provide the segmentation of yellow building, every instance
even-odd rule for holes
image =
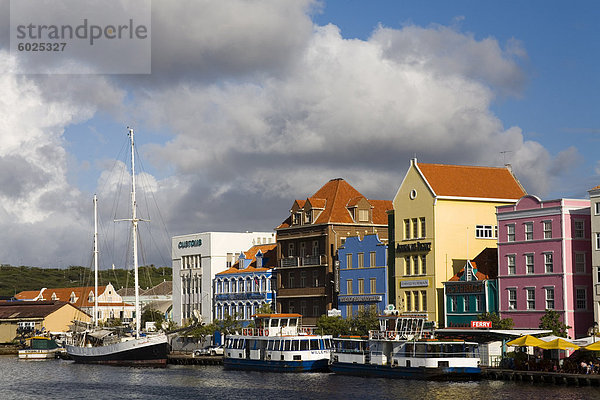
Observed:
[[[393,231],[389,266],[390,282],[390,301],[402,312],[409,315],[426,315],[429,321],[437,321],[440,326],[443,319],[443,284],[462,268],[467,260],[475,257],[485,248],[496,247],[497,237],[496,206],[515,203],[526,193],[509,167],[501,168],[430,164],[419,164],[413,159],[393,201]]]

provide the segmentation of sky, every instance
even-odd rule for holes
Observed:
[[[146,183],[150,200],[159,206],[151,217],[150,239],[143,262],[170,266],[170,236],[207,231],[271,231],[286,217],[294,200],[309,197],[330,179],[342,177],[368,198],[392,200],[413,157],[420,162],[492,166],[510,165],[527,192],[543,198],[586,198],[588,190],[600,183],[600,125],[598,119],[600,85],[598,80],[600,3],[596,1],[513,1],[293,0],[153,1],[151,20],[151,74],[26,74],[24,62],[10,53],[9,0],[0,0],[0,181],[0,264],[54,267],[89,264],[93,232],[92,195],[98,193],[101,224],[101,268],[124,264],[111,242],[128,240],[111,221],[120,215],[111,199],[117,193],[116,175],[127,176],[127,165],[117,159],[127,141],[126,127],[133,126],[143,172],[138,181]],[[80,59],[63,59],[65,69],[78,63]]]

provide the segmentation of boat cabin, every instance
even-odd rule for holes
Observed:
[[[309,333],[307,329],[303,329],[301,325],[301,320],[302,316],[299,314],[278,314],[260,314],[252,315],[255,323],[255,329],[249,328],[243,333],[254,336],[284,336],[297,335],[303,333]]]

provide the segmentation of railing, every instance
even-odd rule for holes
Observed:
[[[215,297],[216,300],[261,300],[266,298],[267,293],[253,292],[242,292],[240,293],[224,293],[216,294]]]
[[[280,267],[287,267],[310,266],[316,266],[327,265],[327,259],[326,255],[315,255],[317,256],[310,255],[312,256],[296,257],[288,257],[280,259]]]
[[[326,295],[326,291],[325,287],[306,287],[302,288],[279,288],[277,292],[279,298],[286,297],[307,296],[314,295]]]

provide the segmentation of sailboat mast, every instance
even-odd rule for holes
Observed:
[[[98,328],[98,235],[97,212],[97,197],[94,193],[93,201],[94,207],[94,272],[95,276],[94,297],[94,326]]]
[[[135,286],[135,308],[136,330],[136,338],[139,338],[139,335],[141,323],[141,317],[139,299],[139,287],[138,264],[137,243],[138,233],[137,235],[138,221],[136,214],[136,196],[135,173],[134,139],[134,132],[132,128],[129,128],[129,133],[131,145],[132,190],[131,192],[132,222],[133,255]]]

